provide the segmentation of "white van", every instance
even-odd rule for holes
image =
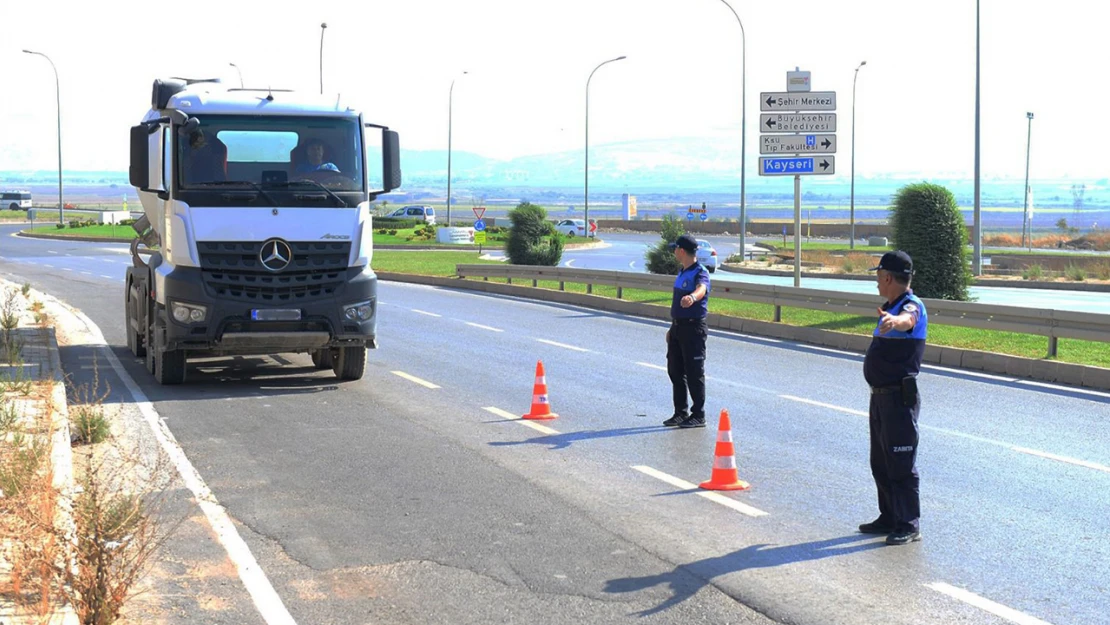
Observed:
[[[22,210],[26,211],[32,208],[32,197],[30,192],[22,191],[5,191],[0,194],[0,210]]]
[[[430,206],[406,206],[406,207],[398,209],[389,215],[389,217],[396,218],[412,219],[434,225],[436,224],[436,220],[434,208]]]

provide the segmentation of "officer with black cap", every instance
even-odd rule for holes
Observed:
[[[878,309],[879,319],[864,361],[864,377],[871,388],[870,409],[870,463],[878,492],[879,516],[875,521],[858,526],[861,533],[887,535],[886,544],[901,545],[920,540],[919,478],[916,463],[918,447],[918,418],[920,403],[916,382],[925,349],[928,321],[924,303],[909,289],[913,273],[912,259],[903,250],[885,253],[876,268],[878,292],[888,301]]]
[[[671,316],[672,322],[666,336],[668,373],[672,382],[674,411],[673,416],[665,421],[664,425],[685,428],[705,427],[705,383],[704,364],[706,353],[708,302],[710,283],[709,273],[697,260],[698,243],[690,234],[683,234],[669,247],[682,267],[675,280],[672,296]],[[692,403],[687,413],[687,389]]]

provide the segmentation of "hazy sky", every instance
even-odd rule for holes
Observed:
[[[19,52],[24,47],[48,53],[61,76],[65,168],[126,170],[128,130],[148,109],[152,79],[171,76],[220,76],[237,84],[236,62],[247,85],[318,90],[320,22],[328,22],[324,46],[324,88],[341,93],[374,120],[399,130],[405,148],[446,149],[448,90],[452,77],[469,70],[455,85],[454,148],[497,158],[582,148],[585,80],[597,62],[624,54],[629,58],[599,70],[591,86],[591,144],[652,138],[722,136],[739,138],[741,74],[740,30],[721,0],[390,0],[303,2],[200,0],[174,4],[123,1],[0,0],[0,169],[52,169],[56,167],[54,83],[48,62]],[[839,174],[848,172],[853,69],[864,59],[858,85],[857,174],[900,173],[971,176],[973,161],[975,26],[973,0],[793,0],[786,2],[731,0],[747,29],[748,174],[754,176],[758,151],[759,91],[783,90],[786,70],[799,66],[813,73],[813,89],[839,92]],[[1091,0],[982,0],[982,113],[983,169],[986,175],[1024,175],[1026,111],[1033,111],[1033,177],[1110,177],[1108,4]]]

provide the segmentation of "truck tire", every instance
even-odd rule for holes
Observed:
[[[128,293],[125,297],[125,329],[127,346],[129,350],[135,357],[142,358],[146,356],[145,334],[135,330],[132,324],[134,320],[132,313],[133,313],[134,304],[130,298],[130,287],[128,287]],[[136,321],[135,325],[139,325]]]
[[[333,369],[333,360],[330,348],[325,348],[318,350],[314,350],[311,354],[312,363],[316,369],[321,370]]]
[[[178,385],[184,382],[186,370],[186,363],[185,352],[182,350],[176,350],[164,351],[158,350],[155,359],[155,369],[154,376],[158,383],[162,385]]]
[[[367,360],[367,348],[363,346],[355,346],[353,347],[341,347],[336,350],[336,355],[333,359],[332,368],[337,378],[348,381],[361,379],[365,371]]]

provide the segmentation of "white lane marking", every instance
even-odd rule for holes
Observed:
[[[1047,622],[1000,604],[963,589],[958,588],[942,582],[936,582],[925,585],[926,587],[1000,617],[1006,620],[1019,625],[1051,625]]]
[[[420,314],[432,317],[442,317],[442,315],[438,314],[417,309],[411,309],[411,311]]]
[[[84,271],[79,272],[84,275],[90,275],[88,276],[94,275],[90,272]]]
[[[503,330],[496,328],[476,323],[470,322],[464,322],[469,326],[490,331],[497,332],[503,332]]]
[[[582,352],[589,352],[590,350],[583,348],[578,347],[557,342],[544,339],[535,339],[536,341],[550,345],[571,350]]]
[[[54,266],[49,264],[44,264],[43,266],[47,268],[54,268]]]
[[[1096,463],[1048,453],[1026,448],[1016,446],[1011,448],[1013,451],[1026,454],[1084,467],[1108,473],[1110,473],[1110,467]]]
[[[53,250],[47,250],[48,253],[53,254],[58,254],[58,252]]]
[[[495,407],[484,407],[483,409],[495,415],[531,428],[542,433],[550,435],[556,435],[560,433],[553,429],[530,420],[524,420],[521,416],[513,414]]]
[[[632,269],[636,268],[635,267],[635,262],[637,261],[632,261],[629,263],[629,267]]]
[[[575,262],[575,259],[567,260],[564,266],[570,268],[568,267],[572,267],[574,262]]]
[[[164,421],[157,412],[151,403],[108,346],[98,326],[82,312],[59,303],[73,312],[86,326],[93,338],[93,343],[100,348],[114,371],[124,384],[135,401],[137,407],[204,513],[217,538],[236,567],[239,575],[260,614],[268,625],[297,625],[248,547],[236,529],[230,517],[189,460]]]
[[[759,517],[768,515],[768,513],[723,495],[717,492],[701,491],[697,485],[646,466],[634,464],[633,469],[671,485],[684,490],[695,490],[697,495],[751,517]]]
[[[109,279],[113,279],[112,276],[101,274],[100,277],[102,278]]]
[[[68,271],[72,272],[74,270],[70,268],[63,268],[64,271]]]
[[[666,367],[654,364],[642,362],[636,362],[637,365],[654,369],[662,371],[667,371]]]
[[[420,385],[430,389],[437,389],[442,388],[437,385],[417,377],[411,375],[401,371],[393,371],[390,372],[397,376]]]
[[[825,408],[858,416],[868,417],[869,413],[861,411],[807,399],[789,395],[779,395],[780,398],[816,406]]]

